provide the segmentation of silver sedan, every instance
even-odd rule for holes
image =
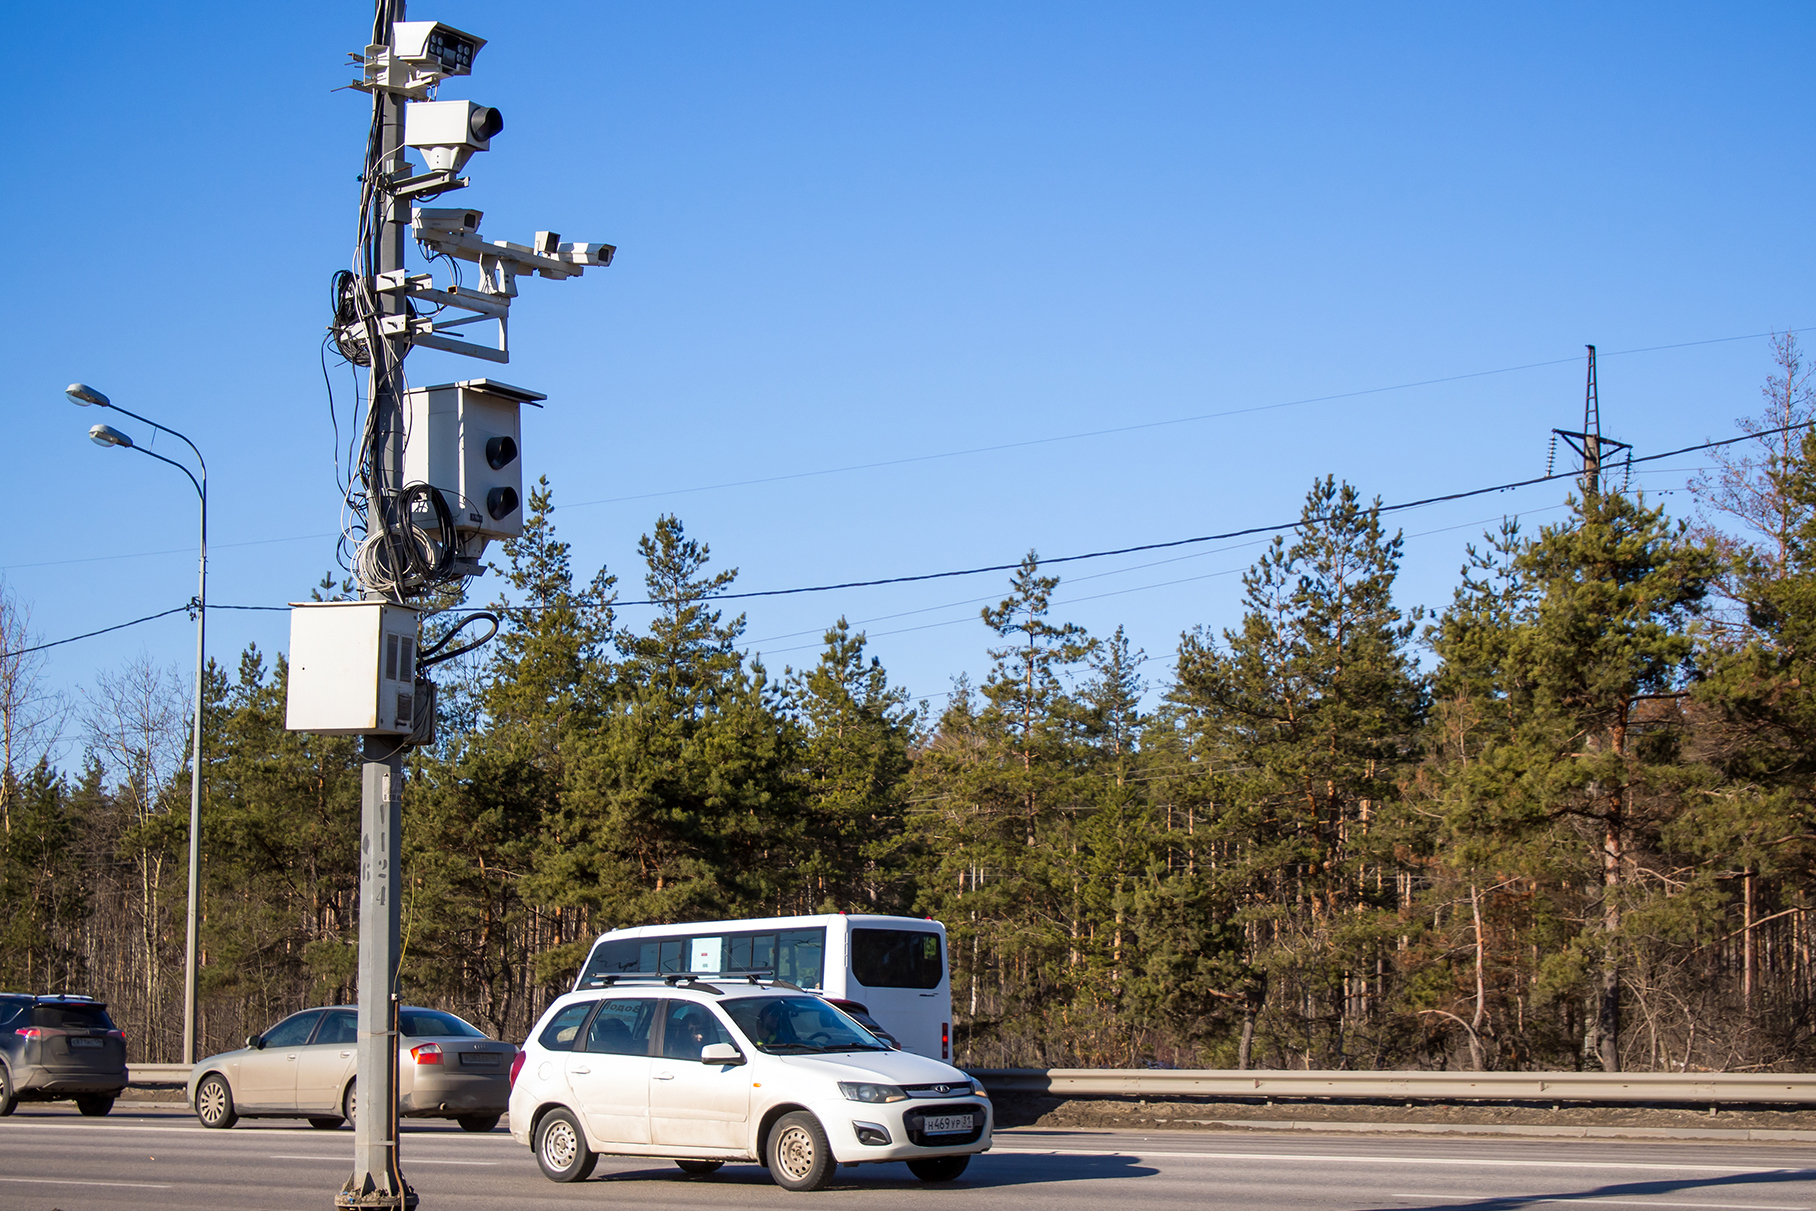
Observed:
[[[244,1048],[211,1056],[194,1065],[188,1084],[189,1101],[203,1127],[229,1128],[241,1117],[301,1117],[320,1130],[337,1128],[356,1114],[355,1061],[357,1014],[351,1006],[306,1009],[249,1038]],[[491,1038],[452,1013],[406,1006],[399,1011],[399,1111],[402,1116],[453,1118],[468,1132],[492,1131],[508,1106],[514,1045]]]

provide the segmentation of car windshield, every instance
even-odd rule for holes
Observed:
[[[460,1018],[446,1012],[416,1009],[402,1009],[399,1014],[400,1031],[405,1035],[413,1037],[436,1037],[485,1038],[489,1037]]]
[[[740,1031],[757,1049],[770,1054],[809,1054],[866,1050],[892,1050],[844,1013],[821,999],[810,996],[748,997],[728,1000],[721,1005]]]

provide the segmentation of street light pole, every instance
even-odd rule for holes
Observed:
[[[107,407],[184,441],[196,458],[201,472],[200,479],[181,464],[134,444],[130,438],[102,424],[91,429],[91,438],[101,445],[118,445],[138,451],[183,471],[198,493],[200,503],[196,659],[191,763],[192,767],[189,831],[188,891],[186,921],[183,1063],[192,1066],[197,1060],[197,978],[200,808],[204,704],[207,532],[206,465],[200,451],[185,435],[115,405],[105,395],[79,382],[66,389],[66,395],[78,405]]]

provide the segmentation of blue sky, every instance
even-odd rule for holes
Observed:
[[[489,375],[551,396],[525,423],[525,465],[550,477],[581,580],[606,564],[640,597],[635,539],[671,509],[750,590],[923,572],[1173,539],[1294,518],[1312,479],[1330,472],[1392,502],[1540,474],[1550,428],[1581,423],[1583,345],[1599,346],[1604,429],[1646,453],[1731,435],[1771,367],[1766,331],[1816,324],[1809,293],[1809,47],[1816,11],[1804,6],[816,4],[419,4],[410,10],[488,37],[475,74],[442,90],[502,108],[507,130],[467,168],[486,237],[524,239],[536,228],[619,245],[618,263],[577,281],[524,283],[508,368],[422,351],[409,359],[415,384]],[[33,6],[8,13],[4,63],[13,165],[0,201],[13,249],[3,311],[16,524],[0,544],[0,576],[50,640],[179,604],[193,592],[193,506],[175,471],[85,439],[95,415],[64,403],[61,387],[78,378],[197,440],[212,467],[213,602],[274,605],[303,596],[332,564],[337,495],[319,351],[331,273],[350,259],[367,100],[339,87],[371,21],[364,4]],[[987,664],[977,605],[1006,582],[992,576],[751,602],[747,635],[772,668],[811,661],[818,630],[841,614],[863,625],[893,676],[921,696]],[[1162,681],[1181,630],[1235,621],[1247,546],[1068,565],[1056,612],[1100,634],[1124,623]],[[1403,603],[1442,606],[1468,541],[1503,510],[1556,520],[1562,485],[1407,512]],[[52,651],[46,677],[72,690],[137,652],[184,665],[194,633],[182,615]],[[211,654],[231,668],[245,643],[284,648],[284,615],[210,612]],[[1687,458],[1644,476],[1649,491],[1681,490]]]

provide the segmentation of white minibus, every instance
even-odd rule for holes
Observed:
[[[909,1052],[951,1061],[951,1000],[944,925],[930,919],[875,915],[820,914],[814,915],[634,927],[606,932],[598,938],[574,984],[574,991],[600,987],[610,975],[666,973],[729,976],[760,972],[832,999],[856,1001]]]

